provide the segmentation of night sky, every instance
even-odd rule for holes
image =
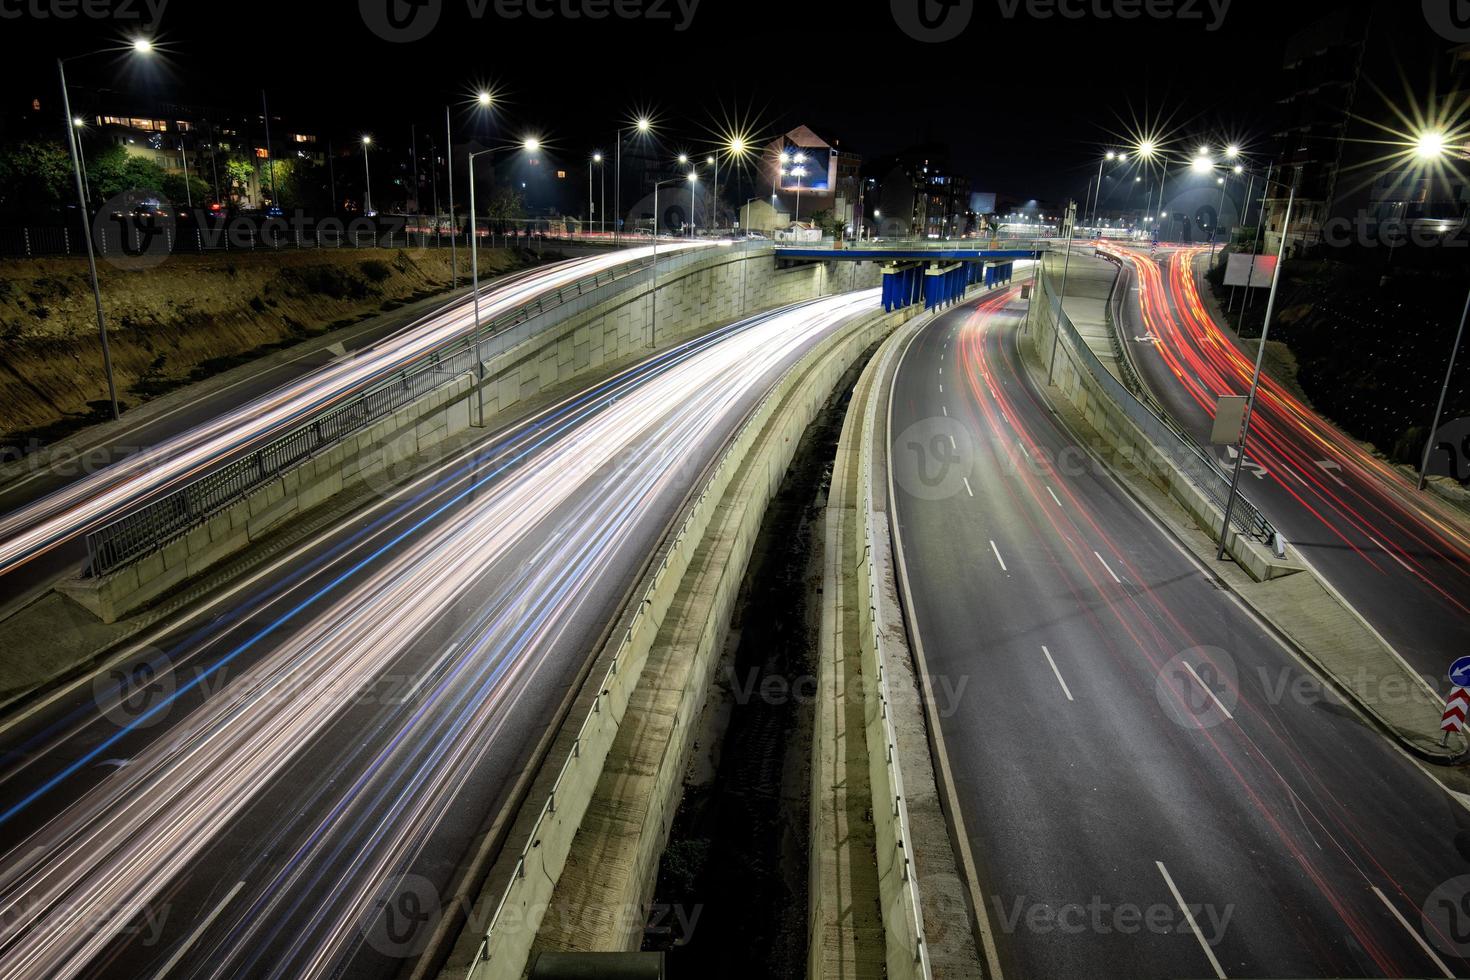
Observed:
[[[970,175],[976,189],[1047,200],[1083,194],[1101,147],[1147,120],[1184,135],[1218,132],[1258,146],[1267,141],[1283,48],[1289,34],[1339,4],[1284,0],[1233,0],[1217,23],[1219,0],[1177,0],[1195,19],[1038,19],[1027,13],[1037,0],[958,0],[938,29],[952,29],[968,7],[971,19],[955,39],[931,44],[915,40],[898,21],[918,25],[917,3],[939,11],[937,0],[854,2],[715,0],[668,0],[425,0],[406,30],[432,29],[420,40],[394,44],[377,35],[366,21],[386,22],[386,0],[257,0],[244,4],[166,0],[157,37],[167,52],[161,63],[133,68],[103,57],[75,63],[73,84],[114,86],[185,102],[247,108],[258,104],[260,87],[270,89],[273,111],[340,136],[370,130],[381,145],[406,144],[408,124],[439,125],[445,101],[464,99],[480,81],[493,82],[505,98],[498,125],[506,136],[531,129],[546,134],[554,151],[575,166],[594,145],[608,146],[616,125],[637,107],[653,108],[670,148],[697,147],[725,119],[746,119],[761,136],[804,122],[828,140],[871,157],[930,140],[949,144],[955,168]],[[123,19],[38,19],[27,11],[78,0],[2,0],[7,96],[55,98],[54,57],[102,48],[137,23]],[[568,19],[559,10],[600,6],[662,13],[661,18]],[[496,5],[544,4],[550,19],[500,17]],[[120,14],[146,11],[146,0],[113,0]],[[1076,6],[1112,8],[1124,0],[1069,0]]]

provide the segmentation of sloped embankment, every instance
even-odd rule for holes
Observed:
[[[175,256],[144,272],[99,266],[110,343],[120,400],[132,406],[188,381],[206,377],[252,355],[264,353],[449,288],[452,264],[448,250],[351,250]],[[0,441],[11,445],[35,436],[43,440],[105,415],[106,387],[86,262],[80,259],[41,259],[0,263]],[[518,263],[511,252],[485,249],[480,256],[482,276],[496,275]]]

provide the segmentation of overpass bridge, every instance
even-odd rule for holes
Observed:
[[[835,241],[776,244],[777,261],[804,262],[883,262],[883,302],[885,310],[892,311],[922,302],[926,309],[944,308],[958,302],[973,285],[995,288],[1010,283],[1016,260],[1036,260],[1053,245],[1048,239],[994,240],[905,240],[864,242],[853,245]]]

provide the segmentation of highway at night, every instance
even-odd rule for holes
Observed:
[[[229,407],[200,424],[133,455],[116,465],[81,475],[38,500],[28,501],[0,517],[0,582],[13,575],[21,566],[69,543],[208,470],[217,468],[318,412],[423,361],[432,352],[464,334],[474,319],[472,298],[466,297],[354,355],[286,383],[265,395]],[[482,322],[581,279],[616,269],[647,264],[654,250],[651,246],[561,262],[515,275],[488,291],[480,301]],[[75,545],[45,568],[52,574],[86,554]],[[672,243],[661,247],[665,253],[708,246],[702,243]],[[23,575],[5,584],[18,590],[33,583]]]
[[[259,569],[218,603],[140,640],[124,673],[149,665],[148,689],[102,693],[91,681],[73,685],[4,729],[3,830],[11,843],[0,866],[7,916],[0,934],[0,974],[41,979],[102,972],[143,976],[171,962],[179,975],[323,976],[380,974],[406,952],[372,944],[373,897],[407,871],[446,889],[485,816],[501,806],[517,772],[699,473],[781,371],[844,317],[873,309],[874,292],[820,301],[749,320],[669,351],[462,452],[330,534]]]
[[[977,891],[1005,976],[1085,976],[1101,962],[1116,976],[1451,976],[1470,969],[1405,928],[1460,857],[1454,841],[1470,824],[1467,808],[1372,730],[1325,698],[1282,697],[1310,676],[1291,654],[1097,464],[1079,464],[1075,436],[1057,420],[1018,358],[1017,334],[1027,309],[1013,290],[948,312],[918,332],[899,365],[892,398],[895,512],[912,620],[935,690],[964,693],[937,701],[957,799],[977,867]],[[914,481],[917,454],[936,436],[955,439],[950,456],[969,477],[948,494]]]
[[[1470,647],[1470,534],[1452,508],[1432,495],[1417,492],[1412,481],[1310,409],[1269,375],[1263,375],[1243,478],[1244,488],[1297,550],[1369,620],[1413,667],[1438,683],[1446,664]],[[1115,250],[1125,265],[1119,294],[1124,317],[1120,329],[1146,385],[1167,411],[1205,442],[1219,396],[1247,394],[1254,362],[1213,318],[1200,298],[1195,264],[1203,249],[1164,249],[1157,260],[1135,250]],[[1216,448],[1221,464],[1232,465],[1232,449]]]

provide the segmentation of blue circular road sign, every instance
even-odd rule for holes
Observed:
[[[1450,681],[1457,686],[1470,687],[1470,656],[1458,658],[1451,666],[1448,673]]]

